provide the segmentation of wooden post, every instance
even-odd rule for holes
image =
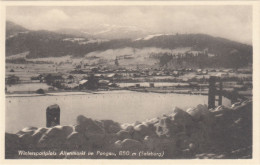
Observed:
[[[216,77],[214,76],[210,76],[209,81],[209,85],[208,100],[208,106],[209,110],[211,108],[215,108],[215,103],[216,87]]]
[[[56,104],[54,105],[48,106],[48,108],[46,110],[46,127],[52,127],[58,125],[60,125],[60,107]]]
[[[219,91],[218,92],[219,96],[218,101],[218,105],[222,105],[222,98],[223,92],[222,94],[223,90],[222,92],[223,88],[223,84],[221,79],[219,79]]]

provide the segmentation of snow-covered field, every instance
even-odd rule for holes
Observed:
[[[153,65],[159,62],[155,59],[150,57],[151,55],[161,53],[161,54],[166,53],[176,54],[179,53],[183,53],[190,50],[191,49],[190,47],[184,48],[169,49],[165,49],[153,47],[147,47],[140,49],[128,47],[125,48],[117,49],[110,49],[103,51],[96,51],[89,53],[85,55],[84,63],[93,64],[97,64],[101,62],[102,62],[106,64],[114,65],[114,60],[117,58],[119,60],[119,64],[122,66],[133,65]]]
[[[154,86],[157,87],[167,87],[176,86],[181,85],[179,86],[190,85],[187,83],[180,83],[164,82],[158,82],[154,83]],[[146,82],[141,82],[139,83],[116,83],[120,86],[118,87],[129,87],[137,85],[135,84],[140,84],[141,87],[149,87],[150,85],[150,83]]]
[[[8,86],[6,87],[8,92],[16,92],[25,91],[34,92],[39,89],[48,90],[48,89],[50,86],[45,83],[30,83],[26,84],[18,84],[10,86]]]
[[[137,121],[142,121],[169,113],[170,113],[175,106],[185,109],[202,104],[207,104],[207,96],[190,95],[170,94],[146,93],[127,91],[113,91],[109,92],[104,92],[93,94],[87,93],[84,95],[81,94],[77,95],[65,95],[29,97],[6,97],[6,132],[10,132],[14,133],[23,128],[28,126],[43,127],[46,123],[46,109],[49,105],[58,104],[61,109],[61,125],[66,125],[75,124],[76,117],[81,114],[87,117],[99,120],[102,119],[111,119],[118,122],[125,123],[131,123]],[[223,101],[224,105],[231,105],[228,100],[224,99]]]

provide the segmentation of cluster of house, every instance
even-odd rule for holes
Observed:
[[[158,68],[144,68],[126,69],[124,68],[110,69],[95,67],[94,67],[90,69],[83,69],[75,68],[77,69],[70,72],[73,74],[85,74],[94,73],[94,74],[103,76],[114,73],[118,78],[121,77],[138,77],[157,76],[172,76],[177,77],[184,74],[188,72],[193,72],[194,70],[190,68],[186,69],[176,69]]]
[[[20,78],[18,76],[12,75],[10,76],[5,78],[5,84],[9,85],[18,84],[20,82]]]
[[[106,74],[107,75],[101,74],[92,74],[86,75],[86,74],[81,78],[76,75],[67,75],[60,73],[47,73],[45,74],[41,74],[35,77],[31,77],[31,80],[35,80],[44,83],[48,83],[46,84],[51,85],[60,88],[67,89],[84,88],[88,88],[89,86],[108,87],[116,87],[116,85],[117,84],[113,83],[113,79],[118,75],[114,73]]]
[[[91,67],[93,68],[82,69],[76,68],[69,73],[46,73],[31,77],[31,82],[36,82],[47,83],[48,85],[62,89],[88,89],[101,88],[118,87],[117,84],[121,82],[145,82],[154,82],[155,79],[161,82],[165,80],[168,82],[175,82],[190,83],[188,87],[195,87],[199,86],[199,84],[207,82],[206,78],[214,72],[220,77],[225,78],[229,81],[237,81],[235,80],[231,80],[229,75],[235,71],[231,69],[222,70],[210,69],[196,69],[188,68],[178,69],[156,68],[137,68],[129,69],[117,67],[118,68]],[[22,83],[17,76],[13,75],[6,78],[6,84],[15,84]],[[239,70],[235,72],[244,73],[250,73],[250,71]],[[247,84],[250,88],[251,81],[249,79]],[[150,87],[154,87],[154,84],[151,84]],[[246,83],[244,83],[239,86],[236,86],[237,88]],[[187,77],[186,74],[190,74]],[[204,75],[202,76],[198,76],[196,75]],[[233,84],[228,86],[234,86]]]

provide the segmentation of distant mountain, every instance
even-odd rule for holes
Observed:
[[[139,28],[135,26],[121,26],[117,25],[103,24],[104,25],[100,25],[99,30],[94,32],[93,35],[97,38],[114,39],[119,39],[126,38],[133,39],[144,36],[149,34],[149,32],[143,29]]]
[[[80,29],[74,30],[76,29],[71,29],[65,28],[57,30],[56,32],[64,34],[68,34],[73,35],[79,37],[83,37],[99,39],[109,39],[107,40],[120,39],[127,38],[131,39],[135,39],[139,37],[143,37],[149,34],[149,32],[143,29],[139,28],[135,26],[123,26],[106,24],[102,24],[91,28],[89,27],[85,29]]]
[[[82,36],[82,30],[81,32],[66,30],[57,32],[43,31],[28,31],[24,34],[25,28],[11,24],[12,26],[7,26],[6,33],[10,34],[10,31],[17,31],[13,37],[7,37],[6,44],[6,56],[22,53],[28,51],[29,53],[28,58],[51,57],[58,57],[68,55],[79,57],[83,57],[88,53],[96,51],[104,51],[110,49],[118,49],[128,47],[142,49],[147,47],[151,47],[174,50],[180,48],[190,47],[192,51],[202,51],[206,50],[208,54],[213,54],[214,57],[207,59],[196,59],[198,63],[203,64],[203,66],[211,66],[238,67],[245,66],[252,63],[252,46],[240,43],[226,39],[203,34],[158,34],[139,37],[138,39],[124,39],[98,40],[87,38],[88,34]],[[101,33],[98,34],[109,34],[108,30]],[[111,30],[111,34],[115,35],[116,31]],[[167,61],[165,62],[171,61],[171,57],[169,57]],[[194,61],[190,60],[190,64]],[[202,60],[201,62],[197,60]]]
[[[29,51],[27,58],[31,58],[54,57],[58,57],[68,55],[76,56],[77,57],[81,57],[90,52],[94,51],[110,49],[122,47],[126,44],[125,40],[98,41],[96,42],[92,39],[90,40],[86,38],[81,37],[81,38],[76,37],[72,35],[62,34],[54,32],[42,30],[40,31],[31,31],[27,33],[20,33],[13,37],[7,38],[6,43],[6,56],[17,54]]]
[[[9,38],[14,36],[20,33],[25,33],[29,31],[29,30],[25,28],[10,21],[6,21],[6,38]]]
[[[35,57],[39,57],[44,56],[45,53],[50,54],[47,56],[55,56],[52,52],[54,53],[54,50],[61,51],[62,49],[62,40],[67,37],[65,35],[47,31],[30,31],[27,33],[19,33],[13,37],[7,38],[6,43],[6,55],[9,56],[7,55],[17,54],[22,52],[29,51],[31,55],[32,54],[39,54]]]
[[[203,34],[185,34],[165,35],[161,35],[151,35],[147,37],[138,39],[133,42],[133,47],[139,48],[146,47],[155,47],[173,49],[183,47],[191,47],[195,51],[200,51],[207,50],[207,53],[213,54],[216,56],[208,60],[203,62],[209,64],[202,64],[205,66],[211,66],[216,65],[214,66],[234,67],[238,67],[245,66],[252,63],[252,46],[250,45],[244,44],[226,39]]]
[[[174,35],[151,35],[148,37],[141,39],[136,40],[133,42],[133,46],[137,48],[142,47],[154,47],[167,48],[172,49],[180,47],[192,47],[194,51],[195,50],[199,50],[208,49],[208,52],[211,53],[222,56],[228,55],[231,51],[236,51],[242,54],[247,58],[251,58],[252,54],[252,46],[250,45],[244,44],[226,39],[218,37],[214,37],[209,35],[203,34],[176,34]]]
[[[94,38],[92,37],[94,36],[89,33],[85,32],[81,30],[72,29],[68,28],[64,28],[54,31],[57,33],[68,35],[73,35],[75,37],[79,37]]]

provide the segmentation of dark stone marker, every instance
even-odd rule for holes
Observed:
[[[210,76],[209,81],[209,85],[208,100],[208,106],[209,110],[211,108],[215,108],[215,103],[216,87],[216,77],[214,76]]]
[[[223,84],[221,79],[220,78],[219,85],[219,93],[218,91],[219,94],[218,105],[222,105],[222,98],[223,92],[222,94],[223,90]]]
[[[46,127],[52,127],[58,125],[60,125],[60,109],[59,105],[55,104],[54,105],[48,106],[48,108],[46,110]]]

